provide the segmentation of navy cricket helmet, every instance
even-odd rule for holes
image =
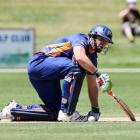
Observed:
[[[110,42],[108,43],[112,43],[113,45],[112,36],[112,32],[107,26],[103,25],[97,25],[91,29],[88,35],[91,37],[93,37],[93,38],[97,36],[100,36],[104,38]]]

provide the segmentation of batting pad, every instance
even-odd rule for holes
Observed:
[[[40,110],[42,111],[38,110],[34,110],[20,109],[12,109],[11,112],[12,117],[12,121],[57,121],[57,116],[59,115],[55,112],[51,110]]]
[[[84,78],[86,77],[84,76],[86,75],[82,74],[80,75],[79,75],[72,81],[71,86],[71,90],[70,95],[68,101],[68,105],[66,111],[66,112],[68,115],[72,115],[75,110],[78,100],[82,86]]]

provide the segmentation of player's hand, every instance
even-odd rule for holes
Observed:
[[[100,87],[103,93],[107,92],[107,93],[111,91],[112,89],[112,83],[113,82],[110,81],[106,82],[104,85],[103,83],[101,87]]]
[[[106,73],[101,74],[98,78],[103,82],[101,83],[105,83],[109,81],[110,81],[110,76]]]
[[[112,87],[112,83],[110,79],[110,76],[108,74],[104,73],[105,74],[101,74],[98,78],[100,84],[99,85],[100,89],[104,92],[103,93],[111,91]]]

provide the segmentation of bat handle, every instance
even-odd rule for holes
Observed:
[[[118,101],[119,101],[119,97],[118,99],[115,94],[111,91],[109,91],[108,94]]]
[[[107,93],[111,96],[113,96],[113,92],[111,91],[110,91]]]

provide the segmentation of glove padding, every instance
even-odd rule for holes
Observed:
[[[103,93],[111,91],[112,87],[112,83],[110,79],[110,76],[108,74],[104,73],[105,74],[101,74],[98,78],[101,82],[100,81],[100,85],[99,85],[101,90],[102,90]]]
[[[110,92],[112,88],[112,83],[113,82],[109,81],[107,82],[101,86],[101,91],[102,89],[103,93],[108,92]]]

